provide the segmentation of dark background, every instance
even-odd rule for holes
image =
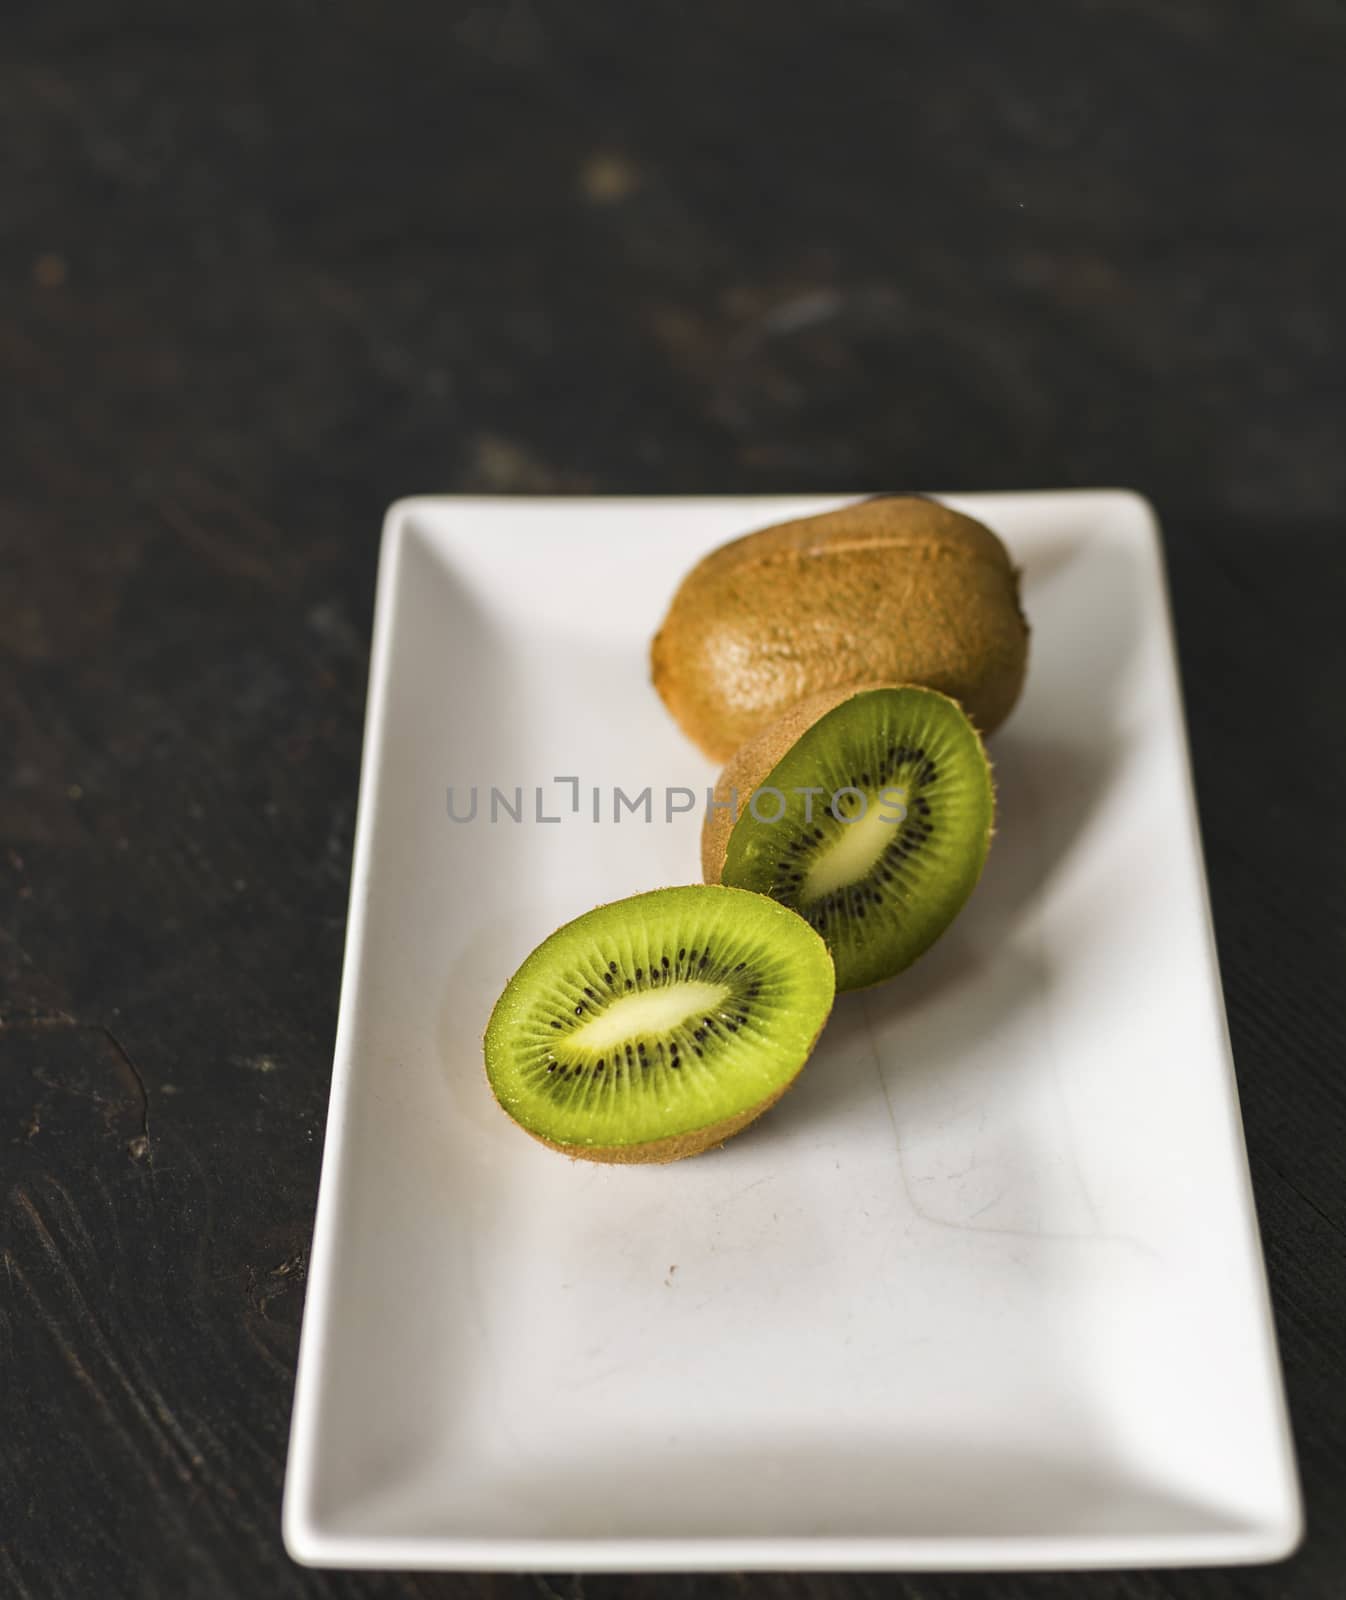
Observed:
[[[1330,1],[957,4],[505,0],[467,5],[9,3],[0,58],[0,394],[0,1114],[4,1271],[0,1282],[0,1592],[21,1597],[416,1596],[1004,1597],[1333,1597],[1346,1591],[1346,1264],[1343,736],[1346,284],[1346,21]],[[1262,1571],[1040,1578],[493,1578],[306,1574],[283,1556],[277,1519],[338,993],[377,537],[384,504],[411,491],[806,491],[1116,484],[1145,491],[1164,518],[1214,904],[1251,1158],[1307,1499],[1309,1540],[1291,1564]]]

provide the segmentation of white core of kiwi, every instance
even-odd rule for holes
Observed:
[[[839,889],[858,882],[867,876],[893,841],[895,828],[906,814],[906,791],[891,787],[881,793],[867,794],[867,809],[846,827],[809,865],[803,882],[801,900],[808,905]],[[838,805],[843,819],[847,814],[845,806]]]
[[[606,1009],[572,1031],[568,1037],[568,1046],[598,1053],[609,1050],[613,1046],[668,1032],[704,1012],[714,1012],[731,993],[727,985],[689,980],[667,988],[624,995],[612,1000]]]

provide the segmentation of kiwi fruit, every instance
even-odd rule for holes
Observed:
[[[802,1069],[829,1014],[836,988],[832,963],[823,939],[801,918],[773,899],[739,888],[696,885],[653,891],[591,910],[553,933],[525,960],[494,1007],[484,1038],[486,1069],[492,1091],[505,1112],[536,1139],[573,1157],[608,1163],[668,1162],[700,1153],[742,1130],[778,1100]]]
[[[801,702],[739,750],[721,775],[702,833],[703,878],[770,895],[805,918],[825,939],[834,959],[838,989],[847,990],[882,982],[910,964],[940,936],[964,905],[982,872],[994,821],[994,793],[989,763],[977,731],[955,700],[917,686],[875,686],[857,690],[831,690]]]
[[[1028,628],[1019,604],[1018,577],[1005,547],[989,528],[934,501],[916,496],[882,496],[819,515],[762,529],[712,551],[683,580],[650,650],[653,683],[680,726],[708,756],[721,762],[795,703],[820,692],[878,682],[923,684],[956,698],[982,733],[990,733],[1006,718],[1019,696],[1026,669]]]

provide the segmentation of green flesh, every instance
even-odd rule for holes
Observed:
[[[951,923],[975,887],[987,853],[995,808],[989,767],[978,734],[955,702],[931,690],[906,687],[863,691],[827,712],[788,750],[759,788],[781,790],[788,806],[779,822],[758,821],[746,807],[730,835],[721,881],[765,893],[799,912],[825,938],[835,963],[838,989],[859,988],[888,978],[919,957]],[[830,814],[831,797],[846,788],[859,788],[868,799],[864,819],[845,823]],[[781,802],[768,793],[757,801],[762,818],[774,816]],[[859,798],[845,795],[836,804],[843,817],[860,811]],[[812,821],[806,820],[806,800],[796,790],[811,786],[824,790],[812,800]]]
[[[658,890],[593,910],[555,932],[525,960],[494,1008],[485,1036],[486,1069],[493,1091],[507,1113],[531,1132],[557,1145],[592,1148],[630,1148],[710,1127],[768,1100],[788,1085],[803,1064],[830,1010],[834,991],[832,964],[824,943],[805,922],[770,899],[717,885]]]

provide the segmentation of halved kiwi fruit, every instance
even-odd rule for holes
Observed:
[[[801,918],[775,900],[737,888],[696,885],[654,891],[592,910],[554,932],[524,961],[495,1006],[484,1039],[486,1069],[492,1090],[503,1109],[533,1137],[572,1156],[604,1163],[665,1162],[700,1153],[746,1127],[786,1091],[806,1061],[832,1006],[836,980],[824,940]]]
[[[702,835],[703,876],[712,881],[766,893],[802,915],[825,939],[834,959],[838,989],[853,989],[882,981],[908,966],[944,932],[972,893],[986,858],[994,817],[994,795],[989,766],[979,735],[958,704],[937,691],[907,685],[832,691],[806,699],[740,749],[723,772]]]

